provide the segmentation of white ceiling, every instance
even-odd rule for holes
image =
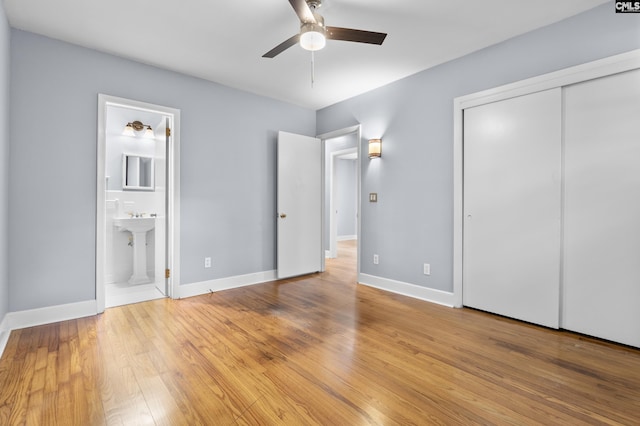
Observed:
[[[379,46],[329,40],[325,49],[315,53],[315,85],[311,87],[311,54],[296,45],[272,59],[261,58],[263,54],[299,31],[299,21],[288,0],[4,0],[5,8],[11,26],[65,41],[314,109],[321,108],[512,37],[566,18],[609,1],[608,0],[325,0],[320,10],[328,26],[344,27],[389,33],[383,45]]]

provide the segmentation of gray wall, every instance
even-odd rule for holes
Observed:
[[[351,236],[357,234],[356,209],[357,189],[356,185],[357,171],[357,160],[338,159],[335,163],[336,194],[333,195],[336,203],[337,217],[337,236]]]
[[[614,14],[614,6],[612,2],[563,21],[493,46],[318,111],[317,116],[317,134],[362,123],[363,144],[368,138],[383,137],[382,158],[377,160],[362,159],[362,194],[378,192],[378,204],[363,202],[361,246],[362,273],[452,292],[453,190],[453,98],[635,49],[640,48],[640,20],[637,14]],[[424,262],[431,264],[432,275],[426,276],[421,273]],[[373,265],[372,259],[375,252],[380,256],[380,265]]]
[[[9,175],[9,82],[10,31],[4,10],[4,5],[0,1],[0,324],[9,310],[8,241]]]
[[[95,251],[97,95],[102,93],[181,109],[181,267],[183,284],[275,269],[275,193],[276,139],[278,130],[310,135],[315,133],[315,112],[213,83],[145,65],[14,29],[11,33],[11,166],[9,221],[10,270],[9,309],[15,311],[95,299]],[[213,268],[203,269],[204,256],[213,257]]]

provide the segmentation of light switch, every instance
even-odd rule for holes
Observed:
[[[370,193],[369,196],[369,201],[372,202],[377,202],[377,195],[379,194],[375,193]]]

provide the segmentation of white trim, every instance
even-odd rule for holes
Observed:
[[[341,129],[321,134],[316,136],[318,138],[323,140],[335,138],[358,132],[359,134],[361,129],[361,125],[355,125]]]
[[[463,110],[458,99],[454,99],[453,160],[453,292],[455,300],[454,307],[462,307],[463,303],[463,280],[462,275],[463,267],[463,233],[463,160]]]
[[[11,332],[8,322],[8,314],[6,314],[0,323],[0,359],[4,351],[8,342],[9,337]]]
[[[331,258],[336,256],[331,251],[331,245],[328,250],[325,250],[325,242],[324,240],[326,229],[325,223],[326,219],[326,211],[331,209],[331,206],[326,206],[326,197],[325,195],[327,190],[326,185],[327,175],[326,170],[327,166],[326,157],[326,151],[327,147],[326,140],[316,136],[317,139],[320,139],[321,155],[321,188],[320,192],[321,204],[321,225],[320,250],[325,252],[325,256],[321,259],[321,267],[320,272],[326,272],[326,258]],[[329,176],[333,175],[329,172]],[[331,221],[329,221],[329,222],[331,226]]]
[[[453,226],[453,284],[454,306],[462,306],[463,280],[463,171],[463,113],[464,109],[489,103],[582,82],[640,68],[640,49],[632,51],[535,77],[460,97],[454,99],[453,160]]]
[[[455,298],[453,293],[443,291],[417,285],[365,274],[359,274],[359,283],[371,287],[414,298],[449,307],[455,307]]]
[[[86,301],[45,307],[8,313],[6,319],[8,323],[8,327],[13,330],[42,325],[75,319],[95,315],[98,313],[96,300]]]
[[[345,235],[343,236],[337,236],[336,239],[338,241],[346,241],[357,240],[357,235]]]
[[[180,296],[179,292],[181,281],[180,267],[181,253],[180,213],[181,209],[180,162],[181,148],[180,142],[181,126],[181,118],[179,109],[168,108],[172,113],[173,120],[169,142],[173,142],[173,148],[169,150],[169,158],[167,158],[167,163],[169,167],[168,182],[172,183],[168,188],[168,204],[167,208],[170,213],[170,220],[168,224],[168,233],[166,242],[167,248],[167,256],[168,262],[167,266],[170,270],[171,275],[168,284],[168,297],[177,300]]]
[[[640,49],[632,51],[564,69],[478,92],[456,98],[454,101],[459,102],[463,109],[524,95],[578,83],[614,74],[640,68]]]
[[[104,272],[106,220],[105,213],[106,194],[105,189],[105,166],[104,161],[106,150],[106,113],[107,105],[113,105],[127,108],[153,112],[169,117],[172,126],[171,131],[171,136],[168,140],[169,144],[167,166],[169,172],[167,176],[168,204],[167,208],[169,213],[168,229],[166,240],[168,262],[167,266],[171,271],[171,277],[168,284],[168,297],[177,298],[180,284],[180,133],[180,110],[173,108],[102,94],[98,94],[97,164],[96,211],[96,300],[97,312],[104,312],[105,306],[105,281]]]
[[[104,160],[106,157],[106,106],[107,100],[105,95],[99,94],[98,99],[97,153],[96,158],[97,167],[96,200],[96,244],[95,248],[96,262],[95,268],[96,278],[95,286],[96,290],[96,306],[98,312],[103,312],[105,308],[105,268],[106,251],[105,247],[106,241],[106,216],[105,212],[106,200],[106,184],[105,180],[106,172],[106,165]]]
[[[214,292],[236,288],[269,282],[277,280],[277,275],[275,270],[228,277],[212,280],[182,285],[180,288],[180,298],[186,298]]]

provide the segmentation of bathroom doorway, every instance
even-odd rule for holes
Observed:
[[[179,275],[177,270],[179,249],[178,243],[179,179],[178,167],[179,163],[178,136],[179,110],[105,95],[99,95],[97,203],[96,296],[99,313],[105,308],[167,297],[175,298]]]

